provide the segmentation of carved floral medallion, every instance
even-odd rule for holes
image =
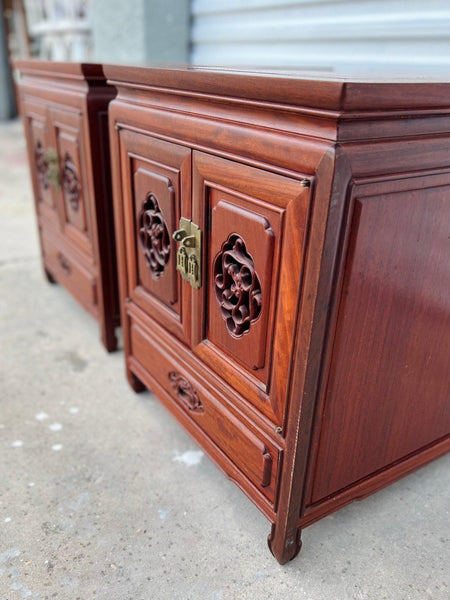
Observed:
[[[170,257],[170,238],[167,226],[163,215],[159,207],[157,199],[155,195],[150,192],[144,202],[138,217],[138,231],[141,248],[144,254],[146,262],[154,279],[159,279],[163,273]]]
[[[75,164],[69,152],[66,152],[64,156],[62,175],[62,185],[66,199],[68,200],[71,207],[74,212],[77,212],[79,208],[80,196],[81,188],[77,173]]]
[[[196,392],[188,380],[179,373],[173,371],[168,374],[168,377],[175,394],[182,405],[189,410],[195,412],[204,412],[204,408]]]
[[[49,187],[49,167],[45,157],[44,149],[41,141],[39,139],[36,144],[34,157],[35,161],[36,171],[39,183],[43,190],[47,190]]]
[[[236,234],[231,234],[214,260],[214,292],[229,333],[235,337],[240,337],[249,331],[251,324],[257,320],[261,312],[262,296],[260,280],[256,272],[253,259],[247,250],[244,240]]]

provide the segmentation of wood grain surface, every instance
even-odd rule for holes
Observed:
[[[293,558],[300,551],[300,529],[351,501],[366,496],[448,450],[450,422],[449,365],[450,271],[449,142],[448,83],[425,81],[358,80],[291,73],[238,72],[227,70],[126,68],[108,65],[104,71],[119,93],[110,106],[114,194],[126,365],[129,382],[136,391],[148,384],[192,436],[257,505],[272,523],[268,546],[281,564]],[[137,201],[131,183],[135,166],[123,146],[140,148],[139,157],[162,157],[152,172],[161,174],[161,165],[178,164],[176,156],[184,151],[193,171],[186,171],[179,215],[192,220],[202,229],[202,288],[194,289],[177,275],[182,307],[176,326],[173,312],[159,310],[169,284],[161,277],[149,287],[147,305],[133,294],[139,233],[126,207]],[[138,197],[157,189],[150,177],[139,183]]]
[[[20,73],[18,96],[27,144],[39,228],[44,269],[48,279],[62,283],[100,322],[102,343],[109,352],[117,348],[115,329],[120,323],[111,180],[107,112],[108,105],[116,93],[115,88],[107,84],[101,64],[55,63],[31,60],[14,62]],[[47,233],[55,240],[65,258],[57,267],[42,240]],[[74,274],[87,272],[95,293],[84,293],[83,279]],[[71,263],[80,267],[62,269],[61,265]],[[50,166],[49,156],[54,157]],[[52,180],[51,169],[55,172]]]

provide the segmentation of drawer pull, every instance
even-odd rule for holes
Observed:
[[[59,264],[67,276],[71,274],[71,265],[61,252],[58,252],[57,257]]]
[[[192,412],[200,413],[204,413],[204,407],[198,397],[197,393],[187,379],[177,372],[171,371],[168,375],[172,388],[177,398],[184,408],[185,408]]]
[[[263,456],[262,454],[263,460],[263,471],[261,485],[262,487],[266,487],[270,485],[271,481],[272,463],[272,458],[267,449],[264,449]]]

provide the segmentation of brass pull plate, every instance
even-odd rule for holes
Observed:
[[[48,168],[48,178],[50,183],[57,189],[61,189],[59,160],[58,155],[55,149],[49,148],[43,157]]]
[[[180,273],[182,278],[189,282],[194,289],[199,289],[202,283],[201,278],[201,238],[202,240],[201,229],[195,223],[181,216],[179,224],[179,229],[174,232],[173,239],[179,243],[179,247],[177,253],[177,269]]]

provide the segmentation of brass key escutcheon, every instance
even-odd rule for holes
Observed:
[[[48,170],[48,178],[50,183],[57,189],[61,188],[60,174],[59,159],[58,155],[55,149],[49,148],[44,156],[45,163],[47,164]]]
[[[174,232],[173,239],[179,243],[179,247],[177,253],[177,269],[180,273],[182,278],[188,281],[195,290],[201,288],[201,230],[196,224],[185,218],[180,218],[179,229]]]

